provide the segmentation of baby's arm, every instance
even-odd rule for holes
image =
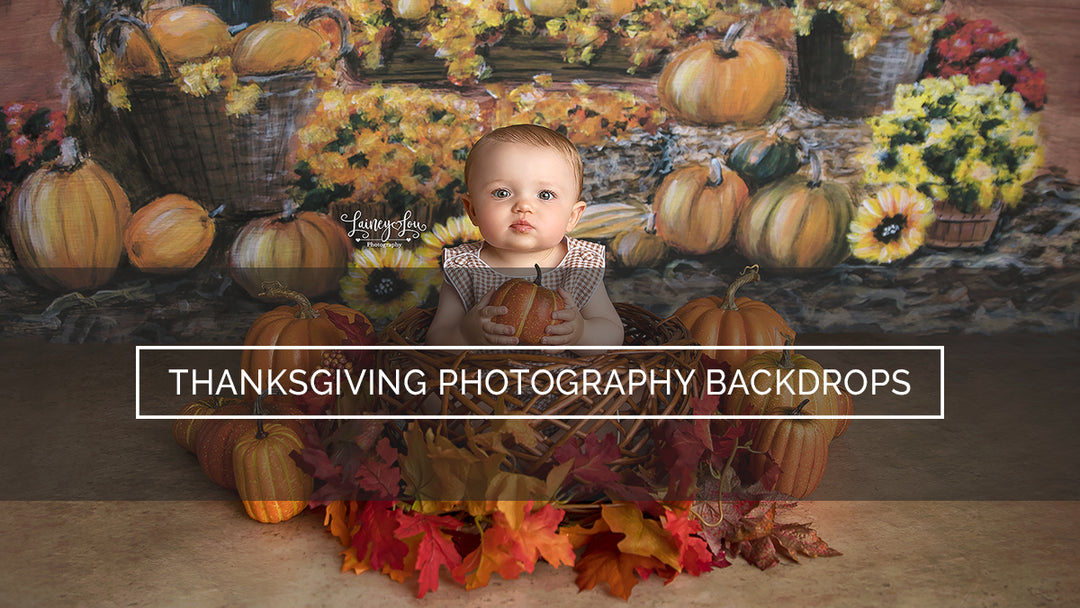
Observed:
[[[624,337],[624,327],[602,283],[585,306],[579,310],[576,306],[572,294],[561,288],[558,290],[568,305],[565,309],[553,313],[553,318],[564,322],[560,324],[547,326],[547,335],[542,342],[547,345],[614,346],[622,345]]]
[[[444,281],[440,294],[438,306],[426,337],[426,343],[430,345],[449,345],[453,346],[476,345],[517,345],[517,338],[513,336],[514,331],[511,326],[493,322],[492,317],[509,312],[504,306],[487,306],[495,289],[490,290],[473,309],[467,311],[460,297],[451,285]]]

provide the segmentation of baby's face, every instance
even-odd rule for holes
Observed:
[[[522,143],[498,143],[482,149],[481,157],[474,160],[468,186],[469,193],[464,198],[466,209],[486,241],[496,248],[518,251],[542,252],[556,246],[580,218],[586,204],[579,200],[578,181],[569,160],[558,151]]]

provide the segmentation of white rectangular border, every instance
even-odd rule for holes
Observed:
[[[137,420],[171,420],[202,419],[200,415],[165,415],[141,413],[141,351],[225,350],[230,351],[257,350],[371,350],[477,350],[474,346],[462,347],[425,345],[410,346],[388,345],[354,346],[302,346],[170,345],[135,345],[135,411]],[[849,416],[826,415],[796,416],[801,419],[923,420],[945,420],[945,345],[921,346],[908,345],[884,346],[851,345],[837,346],[811,345],[767,347],[771,350],[788,350],[811,351],[819,350],[886,351],[939,351],[941,406],[938,414],[855,415]],[[630,415],[608,414],[578,414],[556,415],[532,414],[528,418],[564,420],[688,420],[785,419],[797,417],[788,415],[676,415],[650,414]],[[506,414],[419,414],[415,415],[358,414],[354,415],[278,415],[274,419],[325,420],[418,420],[521,419],[522,415]],[[743,350],[747,346],[641,346],[630,348],[621,345],[617,347],[590,347],[590,350],[630,351]],[[502,346],[491,350],[507,351],[526,350],[566,350],[559,346]],[[254,419],[267,417],[251,415],[221,415],[218,419]]]

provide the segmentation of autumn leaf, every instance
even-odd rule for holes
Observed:
[[[349,522],[349,514],[351,510],[358,510],[358,504],[354,501],[333,501],[326,505],[324,517],[324,525],[331,533],[334,536],[340,540],[344,546],[350,546],[353,537],[352,526]]]
[[[346,316],[325,308],[320,312],[340,331],[344,334],[344,340],[341,344],[357,346],[367,346],[376,344],[377,337],[372,326],[364,320],[360,322],[353,322]],[[347,359],[352,363],[355,370],[370,368],[374,362],[373,352],[366,349],[344,350]]]
[[[679,554],[674,545],[674,541],[669,533],[665,531],[658,521],[645,518],[643,512],[635,505],[628,503],[603,505],[601,513],[612,532],[624,534],[624,538],[618,542],[618,549],[625,553],[655,557],[663,563],[676,569],[680,568]]]
[[[496,525],[505,525],[508,538],[520,545],[523,565],[527,572],[532,572],[538,558],[542,558],[554,567],[561,565],[573,565],[575,557],[569,536],[559,533],[559,525],[563,519],[564,512],[549,505],[545,505],[538,510],[527,513],[519,526],[513,528],[502,513],[496,513],[494,520]],[[526,508],[526,512],[531,511],[531,502]]]
[[[452,573],[455,579],[464,581],[467,591],[489,585],[491,574],[497,573],[506,580],[516,579],[525,569],[521,556],[523,555],[521,546],[510,538],[506,526],[495,525],[482,532],[481,543],[475,550],[468,554]]]
[[[693,535],[701,532],[701,526],[697,521],[690,519],[689,512],[678,512],[669,510],[661,518],[662,527],[672,538],[678,551],[680,569],[692,575],[697,576],[712,569],[714,559],[705,540]]]
[[[418,597],[423,598],[429,590],[438,590],[439,569],[444,566],[452,573],[462,562],[462,558],[446,531],[455,531],[462,527],[463,523],[454,517],[446,516],[436,516],[398,511],[397,516],[398,526],[396,532],[399,537],[409,537],[420,536],[415,567],[419,574],[419,584]]]
[[[639,581],[639,572],[652,572],[663,568],[664,564],[654,557],[623,552],[618,548],[623,536],[613,532],[602,532],[591,537],[582,555],[573,566],[578,575],[575,580],[580,590],[589,590],[602,583],[606,583],[611,593],[617,597],[628,600],[633,588]]]
[[[389,439],[384,437],[376,444],[373,457],[365,458],[358,468],[356,474],[356,478],[359,488],[373,494],[375,499],[388,500],[397,500],[401,478],[400,469],[396,466],[399,453],[390,443]]]
[[[380,570],[385,566],[395,569],[404,569],[405,559],[409,552],[409,547],[395,535],[397,520],[392,507],[395,503],[391,501],[370,501],[365,503],[359,515],[351,545],[356,551],[357,558],[361,561],[368,561],[373,568]]]
[[[569,476],[587,484],[591,484],[602,488],[617,484],[620,480],[619,475],[611,469],[610,464],[621,457],[621,452],[618,447],[617,439],[614,434],[606,434],[602,440],[597,438],[595,434],[590,434],[582,444],[580,439],[575,437],[573,441],[567,442],[557,448],[554,453],[555,460],[560,464],[571,460],[574,464]]]
[[[777,551],[785,557],[798,563],[798,554],[810,557],[827,557],[843,555],[840,552],[828,546],[807,523],[788,523],[775,525],[772,539]]]

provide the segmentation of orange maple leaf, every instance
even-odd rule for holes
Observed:
[[[517,529],[513,528],[502,512],[497,512],[494,518],[495,524],[506,528],[507,537],[519,546],[523,566],[527,572],[532,573],[537,559],[541,557],[553,566],[566,565],[573,565],[575,557],[570,537],[558,531],[565,512],[548,505],[530,514],[531,501],[523,520]]]
[[[486,586],[489,582],[492,574],[497,573],[507,580],[516,579],[525,569],[518,555],[513,554],[515,550],[520,551],[520,546],[511,540],[507,534],[508,529],[502,526],[493,526],[482,533],[481,544],[464,558],[461,564],[452,570],[452,574],[456,580],[464,580],[466,589],[470,590]]]
[[[681,570],[680,557],[675,541],[671,534],[663,528],[658,521],[645,518],[643,513],[636,505],[629,503],[606,504],[602,508],[602,517],[609,526],[612,532],[620,533],[625,536],[618,542],[618,549],[625,553],[655,557],[663,563],[677,570]]]
[[[604,532],[592,536],[582,556],[573,567],[578,573],[576,583],[581,591],[591,589],[600,583],[606,583],[613,595],[628,600],[634,586],[639,582],[638,572],[647,573],[664,569],[664,564],[654,557],[621,552],[619,546],[622,535],[617,533]]]

